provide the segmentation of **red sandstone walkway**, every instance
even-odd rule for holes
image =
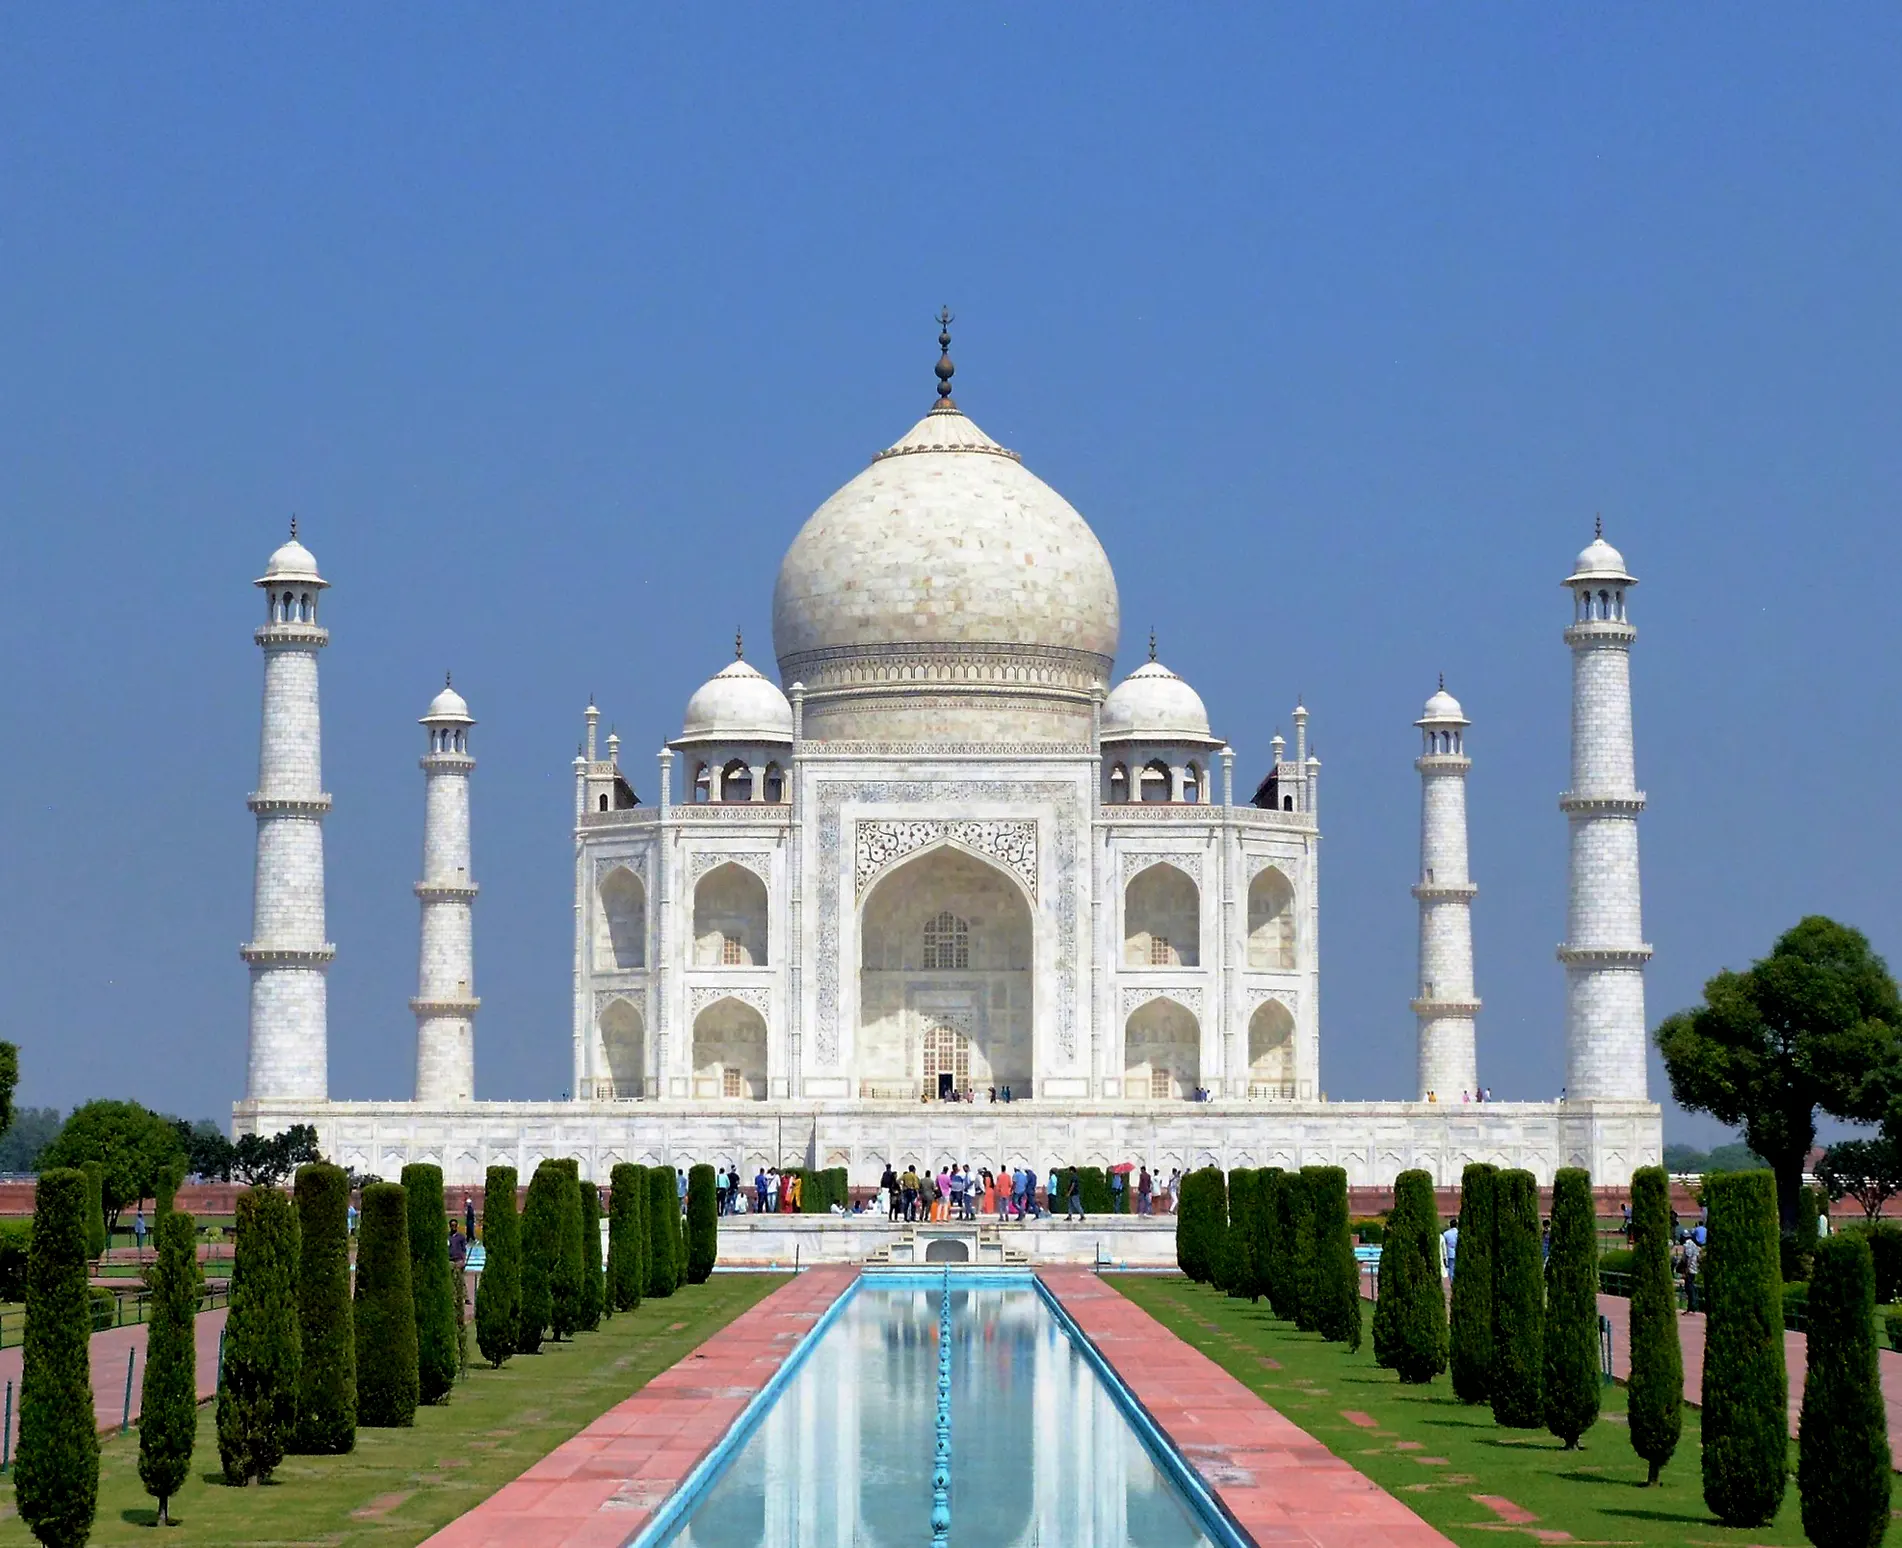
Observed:
[[[782,1287],[481,1504],[427,1540],[428,1548],[622,1548],[712,1449],[818,1319],[858,1276],[856,1267],[813,1269]]]
[[[1131,1390],[1151,1418],[1196,1469],[1224,1507],[1259,1544],[1339,1548],[1451,1548],[1451,1541],[1256,1396],[1227,1372],[1086,1269],[1046,1268],[1037,1273]]]
[[[1902,1354],[1885,1348],[1879,1353],[1880,1381],[1884,1399],[1893,1467],[1902,1470]],[[1702,1313],[1684,1313],[1677,1318],[1683,1363],[1686,1401],[1694,1405],[1700,1404],[1706,1319]],[[1630,1367],[1629,1300],[1602,1294],[1598,1299],[1600,1312],[1610,1320],[1613,1330],[1613,1371],[1618,1380],[1628,1379]],[[1807,1357],[1806,1336],[1800,1332],[1786,1332],[1784,1338],[1786,1368],[1789,1379],[1788,1418],[1790,1434],[1795,1435],[1798,1427]]]
[[[134,1365],[130,1415],[135,1421],[140,1414],[147,1330],[144,1324],[106,1330],[93,1335],[89,1348],[96,1418],[100,1431],[119,1430],[125,1413],[126,1380],[129,1354]],[[201,1403],[216,1394],[216,1364],[219,1340],[229,1309],[223,1307],[199,1313],[195,1321],[197,1391]],[[0,1383],[12,1384],[12,1431],[7,1444],[8,1455],[18,1446],[23,1349],[18,1344],[0,1351]]]

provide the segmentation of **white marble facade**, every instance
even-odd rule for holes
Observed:
[[[947,385],[938,406],[816,511],[791,543],[774,592],[776,684],[741,653],[694,694],[651,774],[636,774],[590,704],[574,773],[574,940],[570,1099],[559,1104],[470,1101],[473,961],[456,952],[456,994],[425,986],[444,1046],[419,1050],[417,1101],[329,1104],[254,1081],[235,1117],[240,1130],[312,1121],[333,1158],[389,1176],[407,1159],[438,1160],[455,1183],[477,1182],[485,1165],[573,1153],[598,1177],[615,1161],[844,1165],[869,1182],[884,1164],[1146,1160],[1154,1167],[1339,1162],[1362,1184],[1423,1164],[1446,1182],[1470,1159],[1533,1167],[1587,1164],[1608,1181],[1659,1155],[1658,1110],[1638,1088],[1605,1105],[1326,1102],[1319,1023],[1319,762],[1308,751],[1308,710],[1296,707],[1292,748],[1277,734],[1267,775],[1238,773],[1199,696],[1155,657],[1116,682],[1119,600],[1108,557],[1080,515],[954,406]],[[1422,991],[1455,1018],[1447,1068],[1473,1085],[1469,939],[1461,982]],[[467,758],[449,750],[458,795],[460,886],[467,878]]]

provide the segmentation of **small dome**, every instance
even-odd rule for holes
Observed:
[[[270,558],[260,584],[284,580],[290,580],[324,585],[313,554],[294,537],[277,549]]]
[[[1180,677],[1153,659],[1136,670],[1109,694],[1103,706],[1102,725],[1104,739],[1184,740],[1213,741],[1207,711],[1198,694]]]
[[[465,699],[447,684],[432,701],[420,723],[443,722],[456,722],[466,724],[474,724]]]
[[[692,695],[687,706],[680,742],[713,740],[791,742],[794,721],[790,704],[779,688],[743,659],[736,659]]]
[[[1571,579],[1612,580],[1633,583],[1633,578],[1628,574],[1622,554],[1599,535],[1578,555]]]
[[[1470,721],[1465,718],[1459,701],[1446,691],[1443,686],[1426,701],[1422,718],[1416,724],[1446,724],[1469,725]]]

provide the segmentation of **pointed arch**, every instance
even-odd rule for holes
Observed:
[[[1292,1099],[1294,1093],[1294,1019],[1286,1006],[1275,1000],[1266,1000],[1257,1008],[1250,1019],[1248,1031],[1249,1096]]]
[[[1260,871],[1250,883],[1248,894],[1248,926],[1247,967],[1251,970],[1288,971],[1297,966],[1295,898],[1293,886],[1279,868],[1270,866]]]
[[[1192,1097],[1200,1084],[1200,1029],[1196,1016],[1176,1000],[1157,997],[1137,1007],[1126,1020],[1124,1042],[1125,1096],[1143,1099],[1182,1099]]]
[[[1138,788],[1132,792],[1132,800],[1145,803],[1165,803],[1171,801],[1171,773],[1167,764],[1159,758],[1145,763],[1136,774]]]
[[[695,964],[701,966],[766,966],[768,962],[768,896],[763,880],[751,870],[730,861],[709,870],[694,889],[694,916]]]
[[[643,1097],[646,1092],[645,1030],[644,1019],[638,1007],[628,999],[616,997],[603,1008],[599,1021],[603,1058],[611,1090],[603,1094],[622,1100]]]
[[[724,765],[720,772],[720,799],[723,803],[734,802],[750,802],[753,798],[754,785],[752,768],[743,759],[733,758]]]
[[[598,966],[619,970],[632,970],[645,968],[646,923],[646,889],[640,878],[627,866],[614,866],[603,878],[600,885],[595,958]]]
[[[1124,892],[1124,967],[1193,967],[1199,965],[1200,902],[1198,885],[1181,869],[1166,862],[1157,862],[1132,877]]]
[[[753,1006],[728,995],[708,1004],[694,1019],[692,1044],[694,1097],[701,1099],[765,1100],[767,1093],[767,1029],[764,1017]]]

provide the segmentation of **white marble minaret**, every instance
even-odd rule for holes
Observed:
[[[466,703],[447,681],[420,721],[428,730],[428,751],[419,763],[425,775],[423,879],[414,886],[421,903],[418,995],[410,1002],[417,1019],[416,1102],[434,1106],[473,1100],[473,1023],[480,1002],[473,994],[472,904],[478,890],[470,876],[470,775],[476,763],[469,751],[469,728],[474,725]]]
[[[257,585],[267,597],[267,621],[254,635],[265,656],[259,782],[248,803],[257,820],[252,939],[240,950],[251,971],[247,1101],[327,1101],[326,973],[335,948],[326,941],[323,823],[331,798],[322,792],[320,719],[317,658],[329,635],[317,622],[320,593],[326,588],[313,555],[297,541],[294,520],[290,540],[272,555]]]
[[[1454,1102],[1477,1098],[1475,1018],[1481,1006],[1474,989],[1471,902],[1477,891],[1469,876],[1465,780],[1471,765],[1463,746],[1463,732],[1470,724],[1442,681],[1415,724],[1422,729],[1422,754],[1415,765],[1422,778],[1421,875],[1412,892],[1419,903],[1419,993],[1411,1005],[1418,1018],[1419,1099]]]
[[[1557,952],[1567,974],[1567,1096],[1572,1100],[1648,1100],[1643,970],[1652,949],[1642,939],[1637,821],[1645,797],[1635,788],[1629,652],[1637,633],[1627,620],[1626,593],[1636,583],[1619,552],[1603,540],[1601,531],[1581,554],[1565,584],[1574,594],[1575,619],[1564,636],[1573,653],[1572,784],[1560,803],[1571,825],[1567,941]]]

